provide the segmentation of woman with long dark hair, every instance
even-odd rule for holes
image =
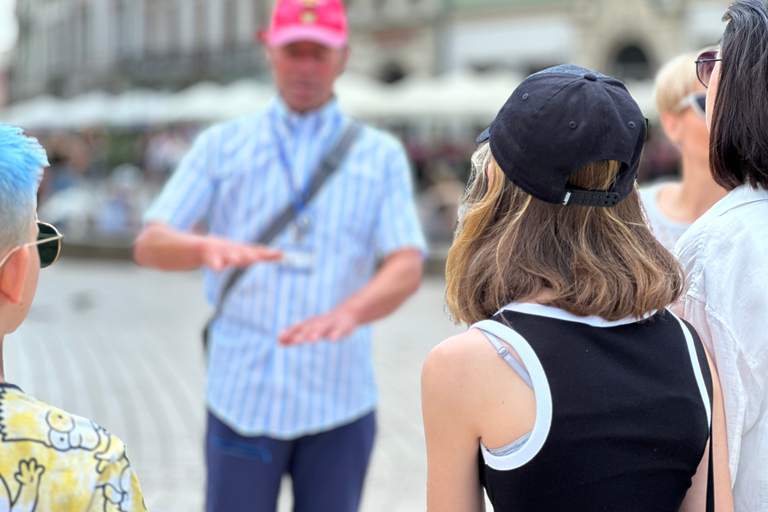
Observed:
[[[730,468],[736,510],[746,512],[768,511],[768,375],[768,3],[764,0],[740,0],[731,5],[724,17],[728,22],[718,51],[703,53],[696,62],[699,78],[707,87],[707,121],[710,132],[710,164],[713,177],[729,193],[698,220],[680,240],[675,250],[690,282],[689,289],[674,310],[694,325],[716,363],[722,385],[727,426]]]
[[[441,343],[426,359],[422,379],[422,399],[428,459],[428,511],[433,512],[475,512],[483,510],[483,486],[496,512],[601,511],[643,512],[731,510],[721,399],[717,379],[694,329],[666,309],[683,291],[684,279],[677,261],[653,236],[645,223],[634,179],[646,133],[646,121],[622,82],[576,66],[558,66],[530,76],[516,89],[483,136],[473,159],[473,175],[462,202],[459,223],[447,264],[447,304],[455,320],[472,326],[468,331]]]

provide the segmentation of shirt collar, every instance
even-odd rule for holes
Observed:
[[[762,188],[756,189],[748,184],[743,184],[733,189],[723,198],[714,205],[702,216],[703,222],[709,219],[713,219],[720,216],[733,209],[746,204],[757,201],[763,201],[768,200],[768,191]]]
[[[312,120],[323,122],[328,121],[339,113],[338,101],[335,95],[322,106],[317,109],[306,112],[301,114],[291,110],[287,105],[282,97],[278,94],[273,103],[273,111],[277,114],[279,119],[285,122],[290,126],[294,126],[300,123]]]

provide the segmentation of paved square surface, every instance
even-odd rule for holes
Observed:
[[[165,273],[139,268],[128,262],[65,260],[42,272],[36,300],[25,325],[4,340],[6,379],[47,403],[89,418],[116,434],[127,444],[129,456],[139,476],[150,512],[202,512],[205,476],[203,463],[204,401],[204,367],[199,331],[212,311],[203,300],[201,272]],[[432,276],[424,281],[421,290],[393,315],[375,326],[374,356],[380,392],[378,436],[363,498],[362,512],[412,512],[426,510],[426,461],[420,407],[419,379],[422,364],[429,350],[443,339],[461,331],[450,323],[443,311],[444,280]],[[289,480],[285,480],[280,499],[279,512],[291,511]]]

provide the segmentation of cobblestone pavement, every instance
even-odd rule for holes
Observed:
[[[205,411],[203,393],[205,376],[199,333],[211,310],[204,302],[200,272],[164,273],[143,269],[126,262],[62,261],[42,272],[36,300],[26,323],[4,343],[6,379],[44,401],[95,421],[122,438],[141,481],[150,512],[202,512],[205,477],[202,452]],[[460,331],[443,314],[444,280],[434,277],[426,279],[419,293],[395,314],[375,326],[375,360],[380,392],[378,436],[363,500],[362,512],[408,512],[425,510],[426,461],[420,409],[419,379],[422,362],[434,344]],[[290,511],[289,481],[285,480],[280,499],[280,512]]]

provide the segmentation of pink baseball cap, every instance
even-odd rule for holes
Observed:
[[[274,10],[269,30],[260,34],[260,38],[270,47],[281,47],[292,43],[305,41],[314,42],[332,48],[343,48],[347,43],[348,35],[347,22],[344,7],[340,0],[278,0]]]

